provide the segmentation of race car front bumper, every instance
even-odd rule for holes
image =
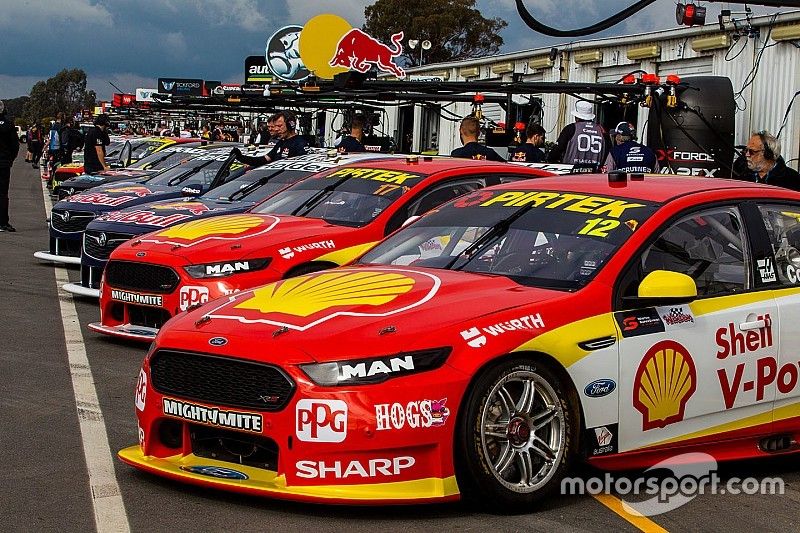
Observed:
[[[99,299],[100,295],[100,288],[93,288],[85,287],[81,284],[77,283],[69,283],[62,286],[62,289],[70,293],[75,295]]]
[[[89,323],[87,327],[93,331],[104,334],[142,342],[150,342],[154,340],[159,329],[129,324],[114,326],[106,326],[99,322]]]
[[[281,499],[322,503],[402,504],[455,500],[460,498],[455,476],[444,478],[430,478],[396,482],[341,485],[287,486],[286,477],[273,471],[197,457],[193,454],[163,458],[144,455],[139,444],[118,451],[119,458],[133,467],[175,480],[213,488]],[[195,473],[209,467],[217,475]],[[220,473],[238,477],[247,479],[235,479],[216,477]]]
[[[49,251],[38,251],[34,253],[34,257],[40,260],[66,264],[77,265],[81,265],[81,259],[79,256],[75,257],[74,256],[58,255],[54,254]]]

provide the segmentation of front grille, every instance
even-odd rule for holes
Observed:
[[[129,321],[131,325],[141,326],[160,329],[171,317],[168,311],[164,309],[144,306],[130,305],[127,306]]]
[[[106,281],[111,287],[153,293],[170,293],[176,288],[180,280],[176,272],[170,268],[150,264],[120,261],[110,261],[106,267]]]
[[[135,235],[122,233],[102,232],[93,230],[84,232],[84,252],[91,257],[100,260],[108,260],[112,251],[117,247],[128,240],[132,239]],[[99,244],[105,240],[105,245]]]
[[[152,358],[150,363],[154,388],[162,394],[224,406],[236,407],[268,411],[277,411],[284,408],[292,396],[295,386],[294,382],[280,369],[271,365],[217,356],[163,350],[157,352]]]
[[[50,253],[57,256],[74,257],[80,257],[81,251],[80,240],[74,239],[62,239],[51,237],[50,242]]]
[[[59,209],[53,209],[51,213],[51,223],[53,228],[58,231],[67,233],[72,232],[81,232],[85,230],[87,226],[95,217],[94,213],[87,211],[75,211]]]
[[[261,436],[191,424],[190,429],[191,450],[195,456],[263,469],[277,471],[278,459],[278,445],[271,439]]]

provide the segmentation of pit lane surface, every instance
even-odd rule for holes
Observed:
[[[113,458],[109,463],[112,484],[90,487],[88,464],[103,464],[102,448],[86,434],[85,423],[100,420],[99,414],[76,406],[73,380],[88,376],[69,356],[85,349],[111,454],[137,441],[133,391],[146,346],[120,342],[88,332],[84,325],[100,318],[95,302],[74,297],[57,289],[55,271],[66,267],[37,262],[31,255],[48,243],[45,206],[38,174],[20,158],[12,170],[11,219],[18,233],[0,233],[0,338],[2,345],[0,352],[0,477],[4,493],[0,503],[0,522],[4,531],[90,531],[95,528],[97,505],[110,507],[120,523],[102,516],[97,520],[98,530],[165,531],[328,531],[427,530],[506,531],[623,531],[650,530],[695,531],[740,530],[783,531],[800,529],[800,466],[797,456],[722,465],[721,478],[781,476],[785,482],[785,495],[700,495],[686,505],[662,515],[641,519],[614,513],[620,501],[612,497],[603,500],[609,507],[590,496],[554,496],[529,514],[497,515],[476,512],[462,504],[378,508],[342,507],[289,503],[212,491],[171,482],[139,472]],[[74,303],[80,328],[63,323],[61,314]],[[583,467],[576,474],[585,478],[604,475]],[[78,269],[65,269],[71,281],[78,281]]]

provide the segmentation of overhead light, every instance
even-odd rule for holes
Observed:
[[[691,43],[691,48],[696,52],[727,48],[730,46],[730,36],[725,34],[718,35],[693,39]]]
[[[633,48],[629,49],[627,53],[627,59],[632,60],[654,58],[660,57],[661,53],[661,49],[660,45],[649,45],[644,47]]]
[[[528,67],[532,70],[548,68],[553,68],[554,62],[551,58],[547,56],[542,56],[544,57],[535,58],[528,61]]]
[[[592,50],[590,51],[578,52],[573,54],[572,57],[573,61],[578,64],[583,64],[602,61],[603,57],[602,51],[598,50]]]
[[[477,65],[473,67],[464,67],[459,70],[459,75],[465,78],[478,77],[480,74],[480,69]]]
[[[693,26],[694,25],[704,25],[706,16],[706,7],[698,6],[692,3],[685,4],[679,3],[676,6],[676,20],[679,25]]]
[[[770,37],[775,41],[783,41],[800,39],[800,24],[793,24],[791,25],[781,26],[773,28]]]
[[[501,63],[495,64],[491,66],[491,71],[496,74],[500,74],[509,73],[514,71],[514,62],[505,62]]]

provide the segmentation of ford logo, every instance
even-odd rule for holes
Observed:
[[[144,257],[146,256],[146,252],[137,252],[136,255],[136,257]]]
[[[603,397],[613,392],[616,388],[616,382],[610,379],[598,379],[588,384],[584,390],[586,396],[594,398]]]
[[[209,344],[213,346],[222,346],[226,345],[228,342],[227,338],[221,337],[214,337],[209,340]]]
[[[244,473],[232,469],[215,466],[180,466],[181,470],[192,473],[216,478],[240,480],[247,480],[249,477]]]

